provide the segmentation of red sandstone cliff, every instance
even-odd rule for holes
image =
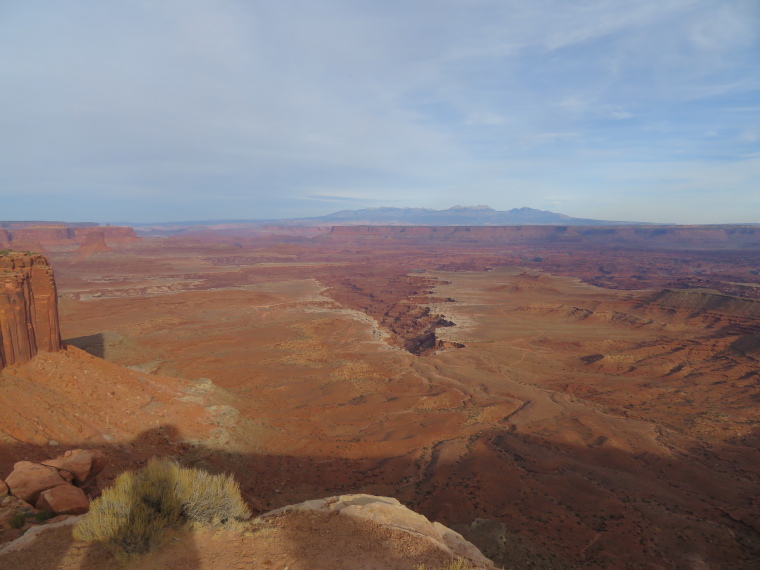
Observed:
[[[10,365],[28,361],[39,351],[58,351],[61,347],[58,317],[56,288],[52,269],[44,256],[37,254],[10,253],[5,255],[0,255],[0,368]]]
[[[90,227],[96,227],[100,224],[93,222],[72,222],[50,221],[0,221],[0,228],[7,229],[17,229],[30,227],[49,226],[59,226],[83,228]]]
[[[107,245],[114,245],[131,242],[139,239],[132,228],[128,227],[108,226],[82,227],[76,227],[49,225],[41,225],[39,226],[27,226],[15,229],[0,229],[0,247],[8,247],[16,249],[37,249],[48,246],[75,246],[85,244],[91,234],[100,234]]]
[[[106,252],[112,251],[112,248],[107,245],[103,232],[98,231],[96,232],[91,232],[87,234],[84,243],[78,248],[77,253],[79,258],[84,258],[93,253]]]

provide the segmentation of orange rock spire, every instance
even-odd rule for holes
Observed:
[[[27,254],[13,252],[0,255],[0,369],[9,365],[27,362],[39,351],[58,351],[61,347],[61,343],[58,316],[56,287],[52,269],[45,257],[38,254]]]

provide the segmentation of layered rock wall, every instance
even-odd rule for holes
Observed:
[[[92,234],[100,234],[107,245],[126,243],[139,239],[135,233],[133,228],[112,226],[78,227],[48,225],[28,226],[12,229],[0,229],[0,246],[19,250],[43,248],[47,246],[78,246],[86,243]]]
[[[514,244],[598,244],[623,246],[648,244],[656,246],[711,246],[743,246],[760,244],[760,226],[616,226],[612,227],[592,226],[530,225],[526,226],[333,226],[325,238],[331,240],[371,241],[384,240],[425,242],[429,241],[453,243]]]
[[[58,316],[56,287],[52,269],[45,257],[38,254],[9,253],[0,256],[0,369],[9,365],[27,362],[39,351],[58,351],[61,347],[61,343]]]
[[[99,224],[92,222],[73,222],[47,221],[0,221],[0,228],[9,229],[16,229],[29,227],[50,226],[60,226],[84,228],[89,227],[97,227]]]

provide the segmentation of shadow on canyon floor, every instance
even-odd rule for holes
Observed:
[[[340,494],[363,493],[394,496],[410,508],[459,531],[499,564],[511,568],[616,568],[639,567],[690,568],[704,564],[712,568],[747,568],[760,557],[760,482],[757,465],[736,463],[737,447],[730,445],[708,451],[701,449],[680,450],[668,456],[651,454],[633,455],[600,441],[593,445],[556,444],[533,435],[498,429],[486,431],[460,444],[468,446],[468,455],[453,458],[444,441],[423,464],[411,456],[351,460],[339,457],[238,454],[219,449],[183,443],[175,426],[168,425],[145,431],[132,441],[101,446],[78,442],[63,442],[56,448],[20,444],[0,446],[0,476],[7,477],[14,461],[47,459],[72,448],[100,448],[111,460],[100,485],[106,487],[120,471],[142,466],[153,456],[175,457],[181,464],[218,472],[232,472],[255,515],[293,503]],[[101,546],[91,545],[80,556],[82,570],[102,568],[109,556]],[[70,539],[58,552],[45,552],[44,570],[59,568],[74,541]],[[313,555],[294,533],[291,546],[300,560],[309,560]],[[182,566],[189,569],[202,567],[197,553],[189,545]],[[13,555],[6,555],[6,563],[14,562]]]
[[[97,333],[89,335],[72,338],[64,339],[62,343],[74,346],[94,356],[101,358],[105,358],[105,347],[106,341],[104,333]]]

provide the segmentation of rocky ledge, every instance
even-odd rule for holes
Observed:
[[[194,529],[178,532],[159,549],[132,561],[135,568],[146,569],[183,570],[187,568],[262,568],[326,570],[363,570],[391,568],[397,570],[438,569],[452,567],[474,570],[495,570],[496,566],[459,534],[408,509],[393,498],[359,494],[354,494],[309,501],[265,513],[241,529],[205,531]],[[58,567],[91,570],[107,567],[114,562],[102,547],[72,541],[72,528],[81,517],[71,518],[31,529],[22,537],[0,549],[0,567],[15,567],[21,564],[31,567],[54,560]]]
[[[89,510],[90,498],[99,494],[96,478],[106,465],[105,455],[97,450],[85,450],[77,449],[68,451],[62,456],[39,463],[28,461],[20,461],[15,464],[13,470],[4,481],[0,480],[0,543],[17,538],[36,525],[52,517],[56,518],[67,515],[81,515]]]
[[[262,520],[296,512],[337,514],[361,521],[369,522],[382,528],[407,534],[422,542],[427,543],[434,549],[444,553],[453,559],[462,559],[473,567],[486,569],[497,568],[478,549],[459,534],[442,524],[430,521],[425,517],[407,508],[394,498],[362,494],[351,494],[313,500],[275,510],[260,516]]]

